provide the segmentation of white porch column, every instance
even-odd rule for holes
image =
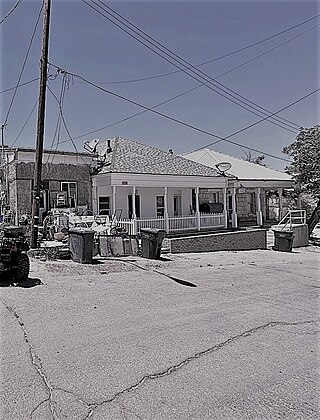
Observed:
[[[236,187],[233,187],[232,192],[232,226],[233,228],[237,228],[238,226],[237,209],[236,208]]]
[[[224,187],[223,192],[223,200],[224,212],[225,224],[225,228],[229,227],[228,226],[228,219],[227,202],[227,187]]]
[[[170,228],[169,223],[168,206],[168,189],[166,185],[164,188],[164,210],[165,228],[166,232],[169,233]]]
[[[136,199],[135,201],[136,193],[136,187],[134,186],[132,186],[132,219],[135,220],[136,218]]]
[[[278,193],[279,199],[278,204],[279,202],[279,222],[282,219],[283,215],[283,203],[282,196],[283,190],[282,188],[278,188]]]
[[[256,189],[256,209],[257,224],[258,226],[262,226],[263,224],[263,218],[261,208],[261,189],[262,188],[258,187]]]
[[[114,184],[112,187],[112,213],[114,216],[116,209],[116,187]]]
[[[196,208],[197,224],[197,228],[200,232],[201,226],[200,216],[199,205],[199,187],[196,187]]]

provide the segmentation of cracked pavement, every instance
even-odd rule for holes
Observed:
[[[0,380],[1,386],[0,417],[7,420],[63,420],[108,420],[253,419],[317,419],[319,395],[319,248],[310,247],[283,253],[269,250],[257,251],[170,255],[159,262],[140,258],[101,259],[99,264],[82,265],[69,261],[42,262],[32,258],[29,287],[1,287],[1,363]]]

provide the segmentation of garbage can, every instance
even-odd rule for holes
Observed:
[[[287,231],[273,230],[274,234],[274,243],[273,250],[290,252],[292,251],[292,247],[294,235],[293,231]]]
[[[140,229],[141,237],[142,256],[145,258],[154,259],[158,259],[160,258],[162,242],[166,235],[166,231],[162,229]]]
[[[69,230],[69,247],[71,255],[72,260],[76,262],[83,263],[91,263],[93,258],[94,244],[94,231],[89,228],[74,228]]]

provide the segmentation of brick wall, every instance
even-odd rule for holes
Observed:
[[[227,250],[242,250],[263,249],[267,248],[267,229],[253,229],[255,230],[245,231],[227,232],[211,234],[168,239],[170,246],[170,253],[188,253],[207,252]]]

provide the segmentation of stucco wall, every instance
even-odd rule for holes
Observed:
[[[77,186],[77,205],[82,206],[88,204],[91,208],[91,198],[92,190],[91,185],[90,170],[89,166],[85,165],[57,164],[53,164],[43,163],[42,179],[49,182],[50,203],[53,208],[54,202],[53,203],[54,192],[61,191],[61,182],[76,182]],[[25,213],[31,213],[31,190],[34,177],[34,163],[16,162],[12,162],[9,166],[8,170],[9,178],[9,187],[10,207],[18,216]]]

